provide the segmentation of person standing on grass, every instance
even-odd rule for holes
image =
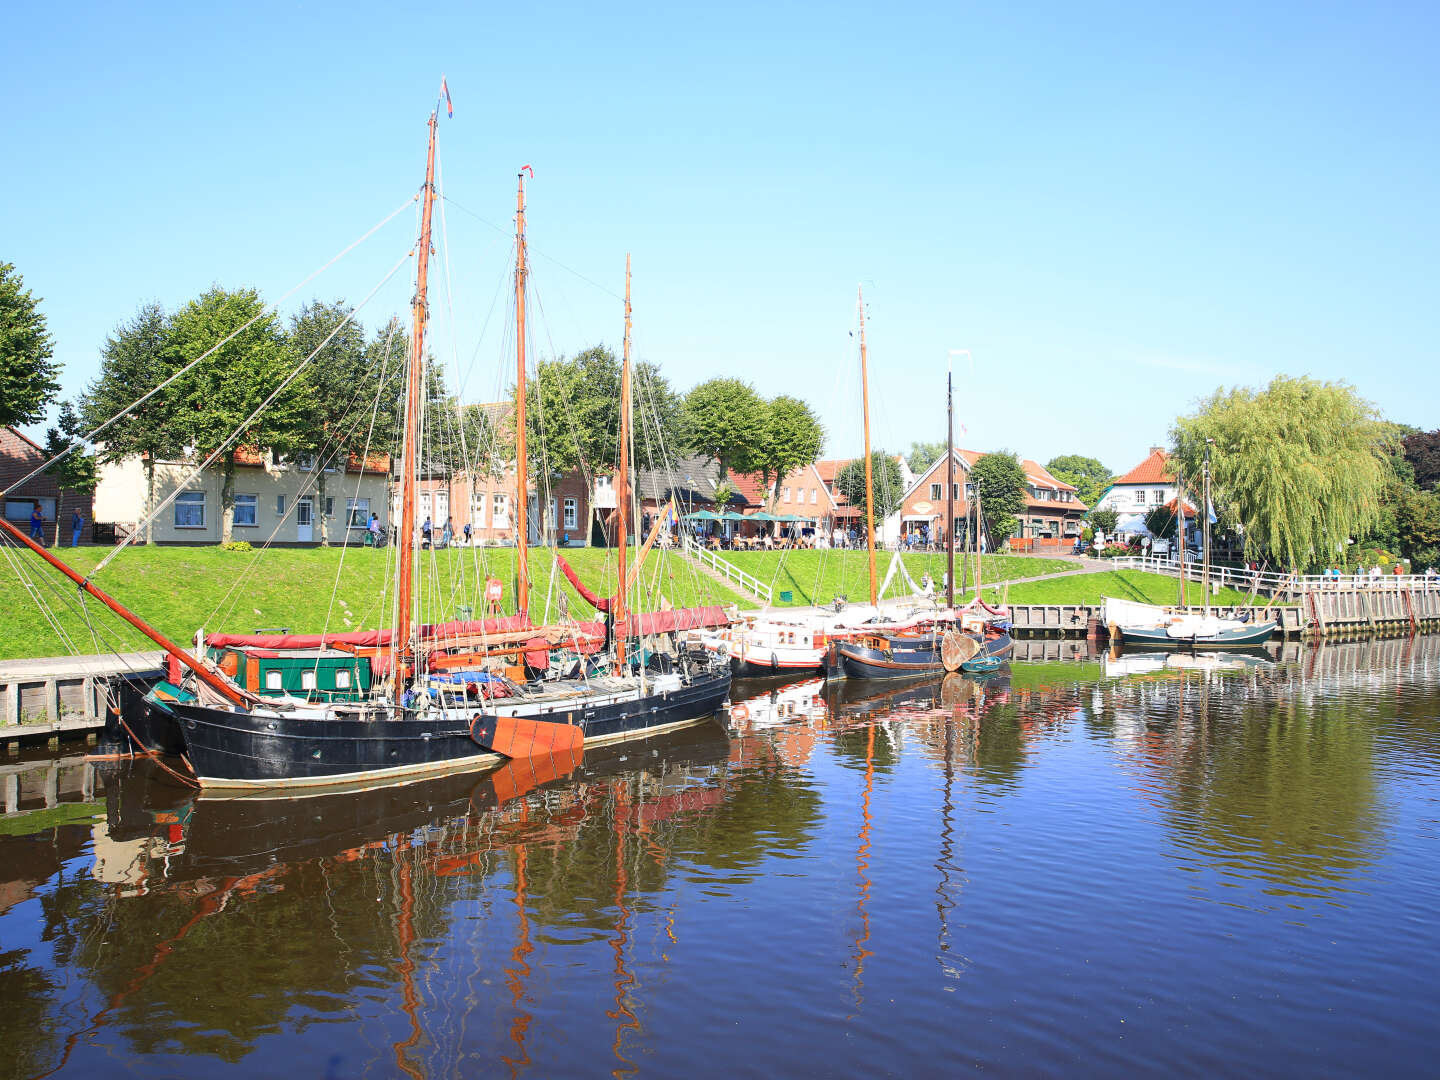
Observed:
[[[29,521],[30,527],[29,532],[30,538],[44,544],[44,519],[38,502],[34,505]]]
[[[72,529],[72,547],[78,547],[84,522],[84,519],[78,508],[73,512],[71,525]]]

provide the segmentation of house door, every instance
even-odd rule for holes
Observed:
[[[297,499],[296,506],[297,542],[313,542],[313,499],[307,496]]]

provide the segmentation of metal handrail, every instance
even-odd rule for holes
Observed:
[[[693,556],[729,581],[733,581],[768,606],[772,603],[772,588],[752,575],[718,556],[695,541],[689,534],[682,531],[683,551]]]
[[[1291,575],[1269,571],[1262,572],[1239,568],[1211,565],[1211,580],[1218,587],[1229,587],[1244,591],[1261,591],[1269,593],[1302,594],[1310,592],[1350,592],[1405,591],[1420,589],[1440,589],[1440,579],[1428,577],[1424,574],[1382,574],[1377,576],[1355,573],[1341,573],[1338,577],[1331,575]],[[1181,563],[1168,557],[1149,555],[1116,557],[1108,561],[1117,569],[1134,569],[1177,577]],[[1203,580],[1203,567],[1200,561],[1188,559],[1183,563],[1186,580]]]

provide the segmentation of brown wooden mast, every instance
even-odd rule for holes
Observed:
[[[528,616],[529,575],[528,570],[528,488],[526,434],[526,388],[527,375],[526,352],[526,257],[524,183],[527,165],[518,173],[517,194],[515,290],[516,304],[517,362],[517,397],[516,401],[517,453],[516,576],[516,597],[517,613]]]
[[[31,549],[54,568],[135,628],[144,634],[168,654],[195,673],[201,680],[234,704],[247,705],[247,699],[232,683],[203,665],[200,661],[174,643],[108,594],[91,584],[88,579],[46,550],[8,522],[0,517],[0,528],[17,542]]]
[[[945,528],[947,555],[946,590],[946,608],[954,608],[954,522],[955,460],[953,436],[953,359],[947,374],[947,519]]]
[[[395,637],[397,698],[403,677],[409,673],[414,659],[412,638],[413,570],[415,535],[416,489],[419,454],[419,422],[424,382],[424,334],[428,310],[427,299],[428,259],[431,248],[431,228],[434,197],[434,171],[437,112],[432,112],[429,119],[427,162],[420,238],[417,253],[416,291],[412,300],[412,336],[408,371],[404,437],[402,441],[401,484],[401,519],[399,524],[398,597],[398,619]]]
[[[627,555],[627,527],[626,516],[629,510],[628,475],[629,425],[631,405],[631,336],[632,324],[630,256],[627,252],[623,337],[619,460],[615,487],[618,552],[618,588],[611,621],[616,629],[615,644],[615,658],[617,666],[623,665],[625,657],[625,641],[622,633],[626,611]]]
[[[867,357],[863,293],[863,287],[857,286],[860,341],[860,362],[862,381],[862,397],[863,409],[867,544],[869,576],[869,596],[871,606],[878,606],[874,515],[875,511],[870,438],[868,395]]]

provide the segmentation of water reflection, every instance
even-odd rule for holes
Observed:
[[[814,680],[740,685],[723,721],[626,747],[590,752],[578,763],[298,799],[198,798],[144,762],[102,765],[97,819],[26,829],[19,815],[0,837],[0,1022],[15,1076],[114,1069],[189,1073],[216,1062],[330,1075],[522,1073],[719,1071],[725,1026],[744,1029],[746,1058],[769,1071],[922,1071],[946,1052],[966,1066],[1066,1069],[1081,1051],[1110,1066],[1161,1067],[1187,1038],[1186,1010],[1215,992],[1215,972],[1201,978],[1208,948],[1265,956],[1298,980],[1311,971],[1311,925],[1324,916],[1325,962],[1349,985],[1383,962],[1392,997],[1343,1004],[1371,1026],[1436,998],[1406,982],[1406,963],[1436,941],[1428,920],[1395,918],[1433,885],[1440,639],[1419,638],[1225,656],[1106,654],[1074,641],[1034,642],[1002,673],[879,686]],[[1151,1059],[1125,1057],[1093,1032],[1132,1007],[1137,984],[1166,1016]],[[1237,1000],[1275,1000],[1272,970],[1256,966],[1226,992]],[[985,1022],[959,1052],[937,990]],[[1254,1047],[1222,1025],[1207,1024],[1193,1052]],[[1393,956],[1367,931],[1379,919],[1397,930]],[[1147,1032],[1135,1032],[1124,1054],[1145,1055]],[[1256,1071],[1284,1071],[1296,1062],[1277,1057]]]

